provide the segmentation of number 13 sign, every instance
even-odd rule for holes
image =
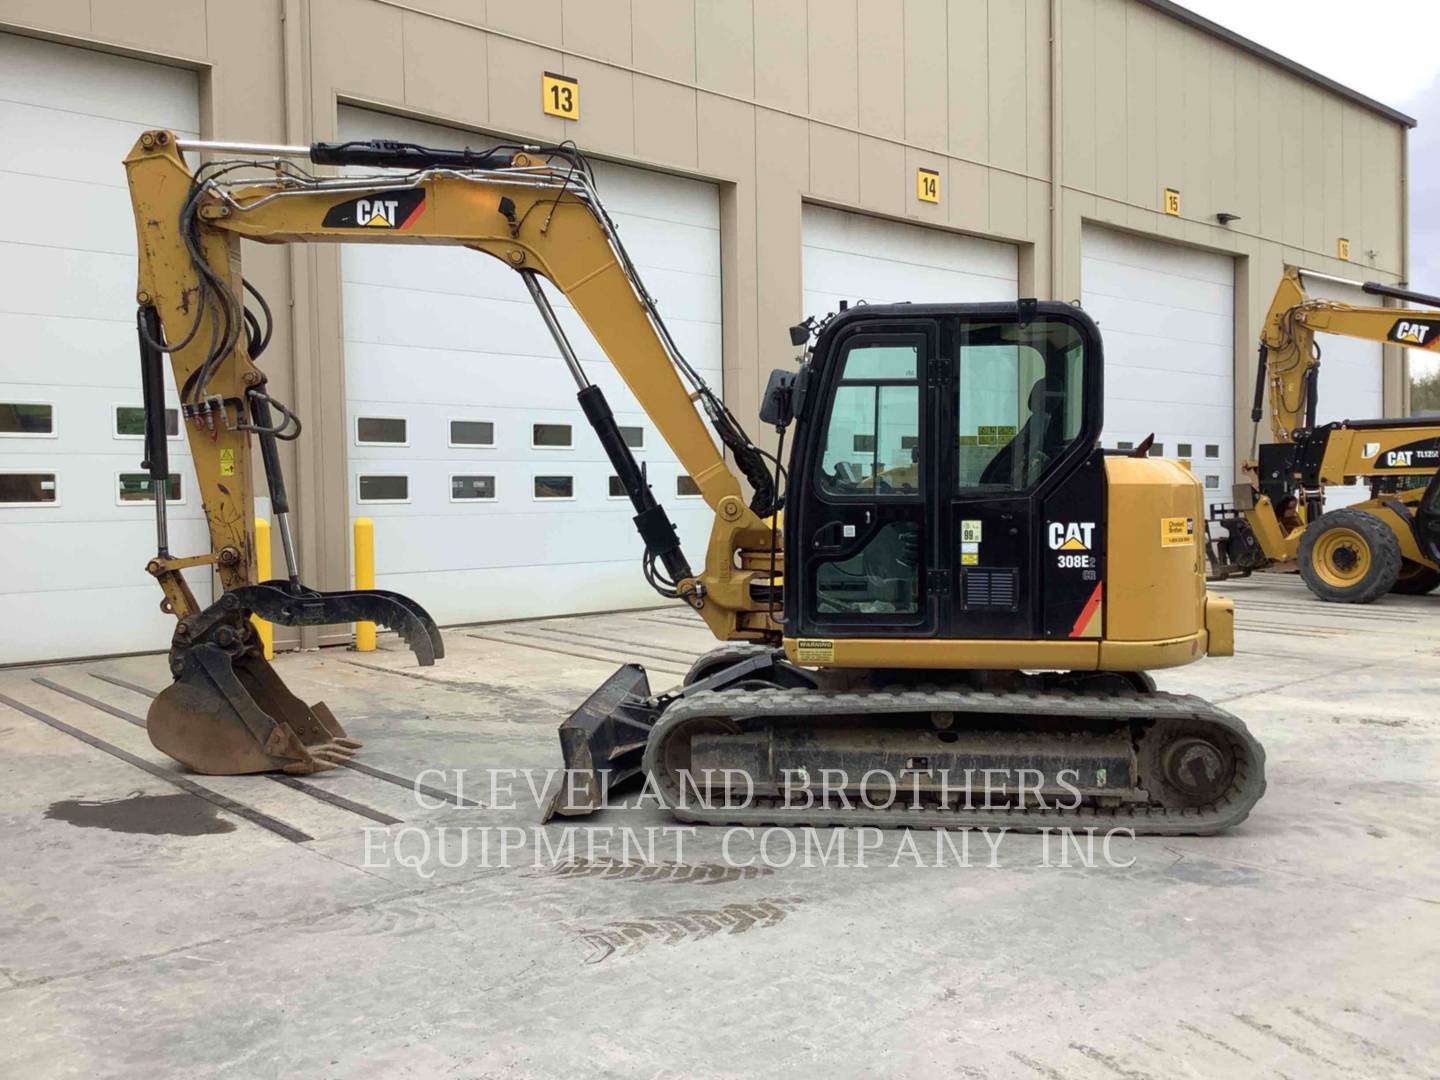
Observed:
[[[542,75],[542,109],[545,114],[571,120],[578,120],[580,103],[578,82],[575,78],[545,71]]]

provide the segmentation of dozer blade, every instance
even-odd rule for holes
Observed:
[[[551,782],[544,801],[541,820],[547,821],[557,814],[564,816],[588,815],[604,805],[609,792],[640,774],[645,745],[662,707],[653,702],[646,671],[637,664],[624,664],[604,683],[559,727],[564,768]]]
[[[291,693],[265,658],[249,615],[283,625],[322,625],[367,621],[394,629],[411,648],[420,664],[428,666],[444,655],[443,642],[433,620],[418,604],[400,594],[376,590],[319,592],[279,581],[232,589],[199,614],[181,620],[172,643],[170,665],[175,681],[157,696],[148,713],[147,729],[155,747],[197,772],[218,776],[277,771],[303,775],[332,768],[347,761],[361,744],[351,738],[323,702],[309,706]]]
[[[215,644],[201,644],[187,650],[175,681],[152,702],[147,718],[147,731],[155,747],[198,773],[228,775],[278,771],[302,775],[329,769],[348,759],[362,744],[347,737],[345,730],[322,702],[309,707],[289,691],[257,646],[252,644],[236,657]]]

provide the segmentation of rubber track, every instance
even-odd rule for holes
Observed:
[[[657,724],[646,748],[645,769],[653,773],[653,750],[666,733],[691,720],[710,717],[743,720],[767,719],[812,724],[839,713],[876,715],[938,711],[1083,720],[1136,721],[1186,720],[1214,724],[1236,755],[1235,777],[1230,788],[1211,804],[1193,809],[1129,804],[1114,808],[1083,806],[1070,810],[1052,808],[952,809],[935,804],[914,809],[903,803],[883,810],[863,806],[786,808],[778,798],[756,798],[746,807],[671,807],[671,812],[683,822],[751,826],[870,826],[888,828],[1000,828],[1030,832],[1051,828],[1124,829],[1147,835],[1209,835],[1242,822],[1265,791],[1264,751],[1239,718],[1197,697],[1162,693],[1004,692],[961,690],[904,690],[857,693],[778,689],[754,691],[723,691],[698,694],[671,705]]]

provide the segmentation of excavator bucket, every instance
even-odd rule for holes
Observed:
[[[347,761],[359,747],[323,702],[308,706],[288,689],[265,657],[249,615],[286,625],[324,625],[366,620],[395,629],[412,649],[421,665],[430,665],[445,652],[437,627],[422,607],[405,597],[377,590],[324,593],[292,587],[283,581],[231,590],[203,612],[179,624],[170,654],[175,681],[155,698],[147,717],[147,729],[154,746],[199,774],[230,775],[275,771],[304,775],[332,768]]]
[[[222,648],[209,644],[190,649],[178,678],[154,700],[147,715],[147,729],[154,746],[196,772],[213,775],[232,775],[274,771],[303,775],[335,767],[349,758],[362,744],[351,739],[323,702],[308,706],[288,690],[260,649],[252,645],[233,657]]]

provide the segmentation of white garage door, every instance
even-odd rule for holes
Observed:
[[[1378,343],[1333,335],[1319,334],[1316,339],[1322,351],[1317,402],[1317,423],[1322,424],[1335,421],[1383,418],[1383,347]],[[1382,306],[1383,300],[1365,293],[1358,287],[1307,277],[1304,282],[1307,293],[1313,298],[1337,301],[1357,306]],[[1369,499],[1368,485],[1358,483],[1350,486],[1328,488],[1326,492],[1327,508],[1334,509]]]
[[[1087,225],[1082,236],[1082,305],[1100,326],[1106,356],[1104,445],[1128,449],[1153,432],[1156,442],[1152,454],[1188,461],[1206,488],[1207,503],[1230,500],[1234,473],[1233,417],[1234,277],[1232,258]]]
[[[1014,300],[1018,295],[1018,255],[1013,245],[806,204],[802,221],[804,315],[821,317],[838,309],[840,301],[895,302],[993,302]]]
[[[635,607],[658,602],[641,575],[642,544],[635,531],[629,501],[613,492],[609,462],[575,401],[576,388],[517,273],[487,256],[456,247],[345,247],[342,260],[352,513],[375,520],[378,585],[409,594],[445,624]],[[722,372],[718,192],[712,184],[596,162],[599,191],[683,353],[719,392]],[[702,562],[712,516],[604,354],[561,295],[547,291],[590,379],[602,387],[661,501],[676,522],[693,566]],[[485,144],[472,134],[344,107],[339,130],[344,139],[386,137],[445,147]]]
[[[194,73],[20,37],[0,34],[0,206],[0,282],[0,462],[0,663],[165,648],[175,621],[158,610],[161,592],[144,568],[156,549],[148,478],[140,476],[139,385],[135,322],[135,232],[122,161],[144,128],[166,127],[194,136],[198,130],[198,87]],[[171,500],[171,548],[177,555],[207,551],[208,543],[192,468],[179,431],[169,450],[181,497]],[[186,573],[199,600],[208,604],[211,593],[208,571]],[[166,375],[170,403],[175,404],[173,381]]]

